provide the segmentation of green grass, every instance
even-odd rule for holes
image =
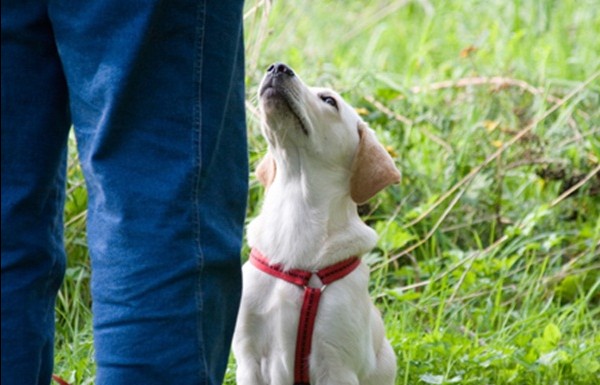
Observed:
[[[257,84],[269,63],[281,60],[291,65],[307,83],[334,87],[359,111],[389,149],[403,173],[403,182],[386,190],[361,209],[365,220],[381,234],[379,246],[364,258],[372,265],[372,296],[384,314],[388,335],[398,356],[398,384],[595,384],[600,376],[600,68],[600,9],[594,0],[484,1],[312,1],[298,2],[247,1],[246,30],[249,148],[252,164],[256,164],[266,149],[255,112]],[[79,167],[72,153],[66,219],[69,268],[57,305],[56,372],[76,384],[93,383],[94,375],[89,288],[89,266],[84,227],[86,198]],[[248,220],[256,215],[263,189],[252,179]],[[226,384],[235,384],[233,359],[226,377]]]

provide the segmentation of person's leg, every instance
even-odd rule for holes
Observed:
[[[92,262],[92,286],[97,373],[97,384],[220,384],[225,370],[240,294],[240,248],[247,193],[247,158],[243,84],[242,1],[149,1],[142,4],[120,0],[95,1],[51,2],[50,12],[69,87],[72,116],[89,193],[88,238]]]
[[[1,250],[1,282],[2,384],[49,384],[52,371],[55,297],[64,273],[65,262],[62,224],[64,193],[66,144],[69,127],[69,122],[66,86],[55,45],[51,27],[42,1],[2,0],[1,96],[2,102],[1,127]]]

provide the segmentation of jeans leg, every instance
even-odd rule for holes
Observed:
[[[50,13],[69,87],[72,116],[89,193],[88,240],[92,261],[92,287],[97,373],[97,384],[220,384],[223,377],[240,296],[240,248],[247,193],[247,159],[243,80],[242,1],[148,1],[144,3],[111,0],[89,1],[51,1]]]
[[[1,126],[1,282],[2,384],[49,384],[53,366],[54,316],[55,298],[64,274],[65,262],[62,225],[66,156],[66,145],[69,126],[67,91],[50,24],[42,1],[2,0],[1,97],[2,103]]]

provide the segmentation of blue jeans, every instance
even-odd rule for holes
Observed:
[[[138,1],[116,0],[2,0],[1,92],[2,266],[2,385],[49,384],[53,363],[54,301],[65,271],[62,221],[65,192],[66,147],[69,128],[73,125],[88,190],[88,238],[92,268],[93,323],[97,366],[96,384],[221,384],[226,366],[240,295],[240,252],[247,193],[247,161],[244,95],[244,71],[242,17],[243,1],[207,0]]]

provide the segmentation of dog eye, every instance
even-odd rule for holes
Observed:
[[[324,95],[321,95],[320,97],[322,101],[332,106],[337,109],[338,108],[336,100],[332,97]]]

